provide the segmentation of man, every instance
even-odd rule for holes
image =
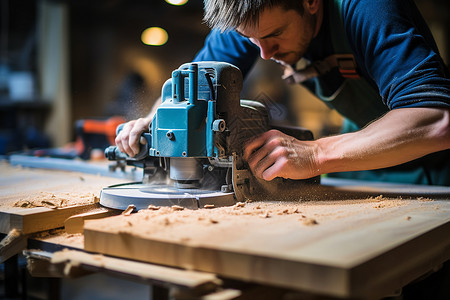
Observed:
[[[450,77],[429,31],[412,0],[405,1],[367,0],[280,0],[276,1],[228,0],[205,0],[205,20],[213,29],[195,60],[209,60],[226,61],[239,67],[245,76],[259,54],[264,59],[272,59],[289,69],[304,58],[313,63],[316,75],[302,79],[302,83],[330,106],[346,117],[342,134],[311,141],[301,141],[274,130],[256,137],[245,145],[244,156],[255,175],[266,180],[278,177],[302,179],[324,174],[361,179],[422,184],[450,185]],[[145,118],[129,122],[116,140],[119,149],[133,156],[138,152],[138,140],[141,133],[148,128],[151,119],[151,114]],[[340,54],[349,54],[356,67],[348,69],[339,65]],[[324,69],[318,61],[331,61],[330,57],[335,57],[337,65],[329,64]]]

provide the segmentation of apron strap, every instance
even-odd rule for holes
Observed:
[[[281,78],[290,84],[301,83],[314,77],[326,74],[336,67],[338,69],[342,77],[347,78],[359,78],[358,70],[356,62],[353,54],[334,54],[329,56],[322,60],[315,61],[311,63],[305,67],[299,70],[294,69],[291,65],[281,64],[284,68],[284,73]]]

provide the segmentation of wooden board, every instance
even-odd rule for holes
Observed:
[[[71,234],[79,233],[83,233],[84,228],[84,224],[86,220],[94,219],[98,219],[107,217],[120,214],[122,212],[118,210],[109,209],[104,207],[98,207],[83,213],[74,215],[71,216],[64,221],[64,226],[66,233]]]
[[[24,234],[28,234],[56,228],[63,227],[66,219],[74,215],[86,212],[93,209],[98,209],[98,204],[86,204],[84,205],[79,205],[54,209],[43,207],[25,208],[11,208],[0,211],[0,232],[4,233],[14,229],[18,229]]]
[[[195,270],[213,272],[223,276],[340,297],[381,297],[391,293],[450,258],[450,201],[423,198],[409,199],[389,199],[381,197],[372,197],[367,199],[326,201],[248,203],[242,206],[208,209],[175,211],[169,208],[162,208],[156,211],[144,210],[130,216],[118,216],[100,220],[87,221],[85,225],[85,250]]]
[[[150,279],[157,282],[168,283],[181,287],[194,289],[202,286],[211,285],[218,286],[222,282],[213,274],[203,273],[192,271],[188,271],[144,263],[114,258],[96,254],[89,254],[84,252],[73,250],[66,250],[56,252],[52,254],[51,261],[54,264],[65,263],[77,267],[81,265],[90,266],[96,269],[105,269],[109,271],[113,271],[118,273],[136,276],[142,279]]]
[[[111,178],[74,172],[23,168],[11,166],[5,162],[0,162],[0,233],[7,233],[14,228],[18,229],[24,234],[32,233],[64,226],[64,221],[70,216],[84,212],[98,206],[97,202],[102,188],[114,184],[127,182],[123,179]]]

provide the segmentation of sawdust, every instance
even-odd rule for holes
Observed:
[[[310,226],[319,224],[315,219],[311,218],[304,218],[303,220],[302,218],[302,223],[307,226]]]
[[[55,209],[71,206],[78,205],[84,205],[93,204],[99,202],[99,198],[95,195],[91,193],[86,193],[73,195],[72,193],[54,193],[42,191],[35,195],[27,196],[13,204],[13,207],[29,208],[38,207],[45,207]]]
[[[135,209],[135,205],[130,205],[120,214],[127,216],[131,215],[131,214]]]
[[[367,200],[369,202],[373,202],[376,204],[372,207],[377,209],[388,208],[404,206],[407,202],[408,201],[403,201],[402,197],[396,198],[389,198],[382,196],[384,195],[378,195],[380,196],[372,197],[368,197]],[[419,199],[420,198],[416,199],[419,200]]]
[[[30,240],[31,239],[39,240],[60,245],[69,246],[73,248],[78,248],[82,249],[84,242],[84,236],[82,233],[70,234],[66,233],[64,229],[53,229],[51,230],[45,231],[34,234],[30,236]]]
[[[413,199],[391,198],[380,195],[379,196],[352,200],[302,201],[281,201],[245,202],[226,207],[175,210],[171,207],[163,207],[141,210],[128,216],[116,216],[104,219],[86,221],[85,233],[90,232],[87,247],[94,247],[99,241],[94,237],[109,239],[110,235],[117,235],[121,239],[136,238],[137,243],[143,240],[159,243],[179,244],[190,247],[220,248],[229,250],[238,249],[244,251],[252,249],[262,255],[282,249],[285,255],[295,255],[294,249],[316,243],[318,238],[335,236],[343,232],[348,232],[377,224],[383,220],[391,222],[414,224],[420,220],[417,215],[432,213],[435,208],[443,205],[439,202],[423,202]]]
[[[263,222],[279,222],[284,218],[288,220],[297,220],[299,226],[313,227],[332,222],[337,219],[346,218],[360,214],[368,208],[375,209],[390,209],[406,205],[413,200],[384,197],[381,195],[377,197],[369,197],[365,199],[338,201],[306,201],[270,202],[239,202],[229,207],[209,207],[196,210],[182,209],[176,206],[168,207],[159,207],[152,205],[147,209],[132,214],[132,218],[119,218],[114,222],[121,233],[128,233],[135,234],[138,227],[138,232],[147,235],[162,234],[171,228],[179,227],[188,230],[186,226],[195,226],[202,228],[227,224],[233,224],[238,218],[240,223],[248,219],[249,223],[259,219]],[[191,239],[186,234],[179,238],[185,240]],[[346,210],[346,206],[353,209]]]
[[[418,197],[417,200],[421,202],[431,202],[435,200],[429,198],[423,197]]]
[[[126,180],[95,175],[64,171],[26,168],[18,166],[12,166],[4,162],[0,163],[0,209],[8,209],[13,207],[30,208],[38,207],[59,208],[77,205],[81,205],[92,204],[98,202],[98,197],[102,188],[113,184],[124,183]]]
[[[175,211],[180,211],[184,210],[184,207],[176,205],[174,205],[170,207]]]

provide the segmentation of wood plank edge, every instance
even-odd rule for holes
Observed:
[[[38,208],[36,209],[32,208],[17,212],[12,210],[0,211],[0,232],[7,233],[13,229],[18,229],[24,234],[29,234],[52,229],[63,227],[66,219],[73,215],[88,211],[99,207],[98,203],[66,207],[56,209],[44,208]]]
[[[249,253],[239,253],[208,248],[197,245],[191,245],[187,242],[183,244],[164,241],[150,240],[125,233],[112,233],[97,229],[87,221],[84,230],[84,249],[87,251],[136,260],[192,270],[213,273],[230,278],[275,286],[340,297],[347,297],[350,293],[349,270],[342,268],[266,257]]]
[[[423,275],[436,269],[446,261],[450,260],[450,221],[449,221],[393,249],[379,256],[356,267],[351,270],[351,276],[353,284],[350,288],[350,295],[363,298],[369,296],[377,295],[380,297],[384,297],[403,287]],[[359,279],[367,278],[366,273],[371,274],[369,282],[363,282]],[[376,276],[376,274],[384,274],[384,276]]]

